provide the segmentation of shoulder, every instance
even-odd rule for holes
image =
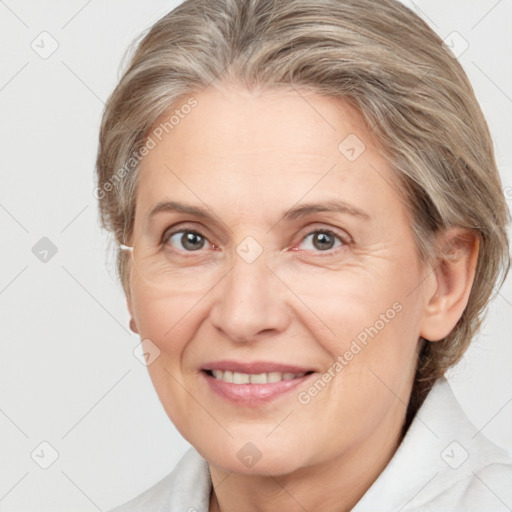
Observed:
[[[190,448],[180,460],[171,473],[150,488],[131,500],[113,509],[108,512],[164,512],[178,510],[185,512],[207,512],[211,487],[211,481],[207,463],[194,448]]]
[[[418,411],[402,442],[388,465],[356,506],[352,512],[368,512],[378,509],[384,512],[399,510],[406,512],[434,511],[439,512],[503,511],[512,510],[512,455],[486,438],[471,422],[459,404],[447,380],[443,378],[437,382]]]
[[[451,387],[446,379],[442,379],[432,391],[427,404],[419,411],[418,420],[426,422],[433,432],[427,444],[433,453],[424,460],[429,462],[433,479],[418,496],[419,509],[413,506],[414,499],[411,503],[411,510],[431,510],[464,512],[488,510],[493,511],[509,510],[512,505],[512,454],[486,438],[482,431],[476,428],[460,405]],[[414,446],[414,435],[410,440]]]
[[[439,475],[431,490],[431,496],[419,506],[403,509],[411,512],[433,510],[441,512],[477,512],[486,511],[493,512],[510,511],[512,503],[512,460],[506,462],[494,463],[478,468],[471,465],[464,471],[456,475]]]
[[[509,460],[499,463],[491,463],[474,471],[468,476],[467,485],[463,486],[460,503],[460,510],[469,511],[485,510],[502,511],[511,510],[512,504],[512,460],[510,460],[510,454],[508,454]]]

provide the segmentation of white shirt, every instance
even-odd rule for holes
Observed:
[[[401,444],[386,467],[351,512],[460,512],[503,512],[512,510],[512,454],[497,446],[482,435],[470,421],[458,403],[447,380],[443,378],[437,381],[414,418]],[[134,499],[110,512],[208,512],[211,482],[208,464],[194,448],[190,448],[169,475]]]

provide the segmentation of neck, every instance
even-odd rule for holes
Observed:
[[[213,487],[211,495],[209,512],[265,512],[319,510],[326,512],[342,512],[351,510],[381,473],[391,459],[402,439],[402,430],[405,418],[405,411],[402,404],[396,404],[396,411],[391,411],[378,428],[363,443],[321,463],[299,468],[291,473],[283,475],[243,475],[225,471],[210,465]]]

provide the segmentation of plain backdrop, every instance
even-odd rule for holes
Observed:
[[[36,1],[0,0],[0,150],[1,166],[0,217],[2,238],[0,288],[1,334],[0,434],[2,441],[0,484],[0,510],[6,512],[104,511],[140,493],[169,472],[188,447],[164,413],[144,367],[132,353],[139,339],[129,331],[124,297],[116,280],[109,237],[99,229],[93,175],[99,122],[104,104],[119,77],[119,67],[124,53],[133,38],[180,2],[160,0],[143,1],[111,0]],[[510,120],[512,113],[512,2],[501,0],[417,0],[408,4],[460,53],[459,58],[469,76],[492,131],[505,192],[512,203],[512,152]],[[450,380],[465,410],[478,428],[493,441],[512,450],[512,277],[493,301],[485,326],[460,364],[450,372]]]

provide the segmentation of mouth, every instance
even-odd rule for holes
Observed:
[[[214,379],[229,383],[241,385],[246,384],[270,384],[278,382],[299,379],[313,372],[311,371],[297,373],[285,372],[287,373],[277,372],[266,372],[255,374],[227,371],[217,369],[215,370],[205,370],[205,373]]]
[[[248,363],[218,362],[210,364],[200,372],[209,388],[212,391],[224,399],[237,405],[252,406],[259,406],[265,403],[280,398],[308,380],[316,372],[301,367],[268,363]]]

